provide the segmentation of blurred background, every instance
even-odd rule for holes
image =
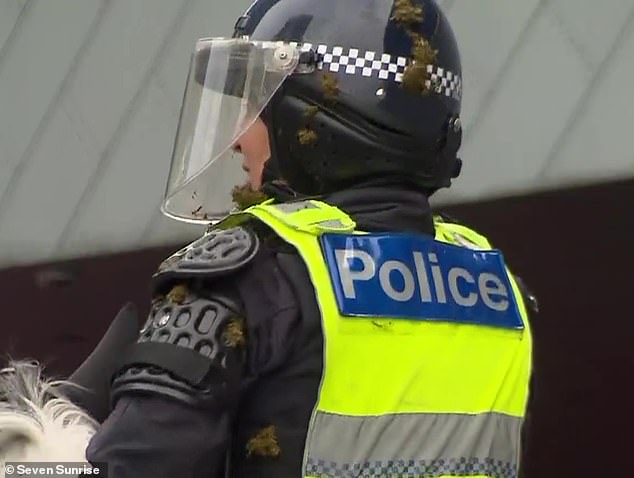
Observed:
[[[634,402],[634,314],[631,304],[634,263],[634,91],[634,3],[630,0],[443,0],[441,4],[455,27],[462,54],[464,79],[463,121],[466,128],[462,154],[465,165],[460,181],[437,197],[433,205],[489,236],[540,301],[540,315],[534,319],[536,384],[527,469],[529,477],[628,476],[632,420],[629,410]],[[252,2],[243,0],[0,0],[0,353],[43,360],[51,373],[67,375],[89,354],[123,302],[134,301],[144,315],[149,305],[149,278],[163,258],[199,235],[200,229],[168,221],[159,213],[191,51],[197,37],[231,35],[235,20]]]

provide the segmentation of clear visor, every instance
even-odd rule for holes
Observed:
[[[202,39],[197,42],[192,59],[174,147],[170,172],[162,208],[164,214],[177,220],[205,224],[224,217],[231,208],[231,190],[234,185],[244,183],[246,179],[241,162],[234,152],[234,145],[255,121],[283,83],[298,68],[301,51],[295,46],[279,42],[257,42],[246,39]]]

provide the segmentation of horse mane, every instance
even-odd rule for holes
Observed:
[[[74,386],[68,382],[50,380],[44,377],[42,368],[36,361],[10,361],[7,367],[0,370],[0,471],[4,468],[4,463],[10,461],[51,462],[65,462],[86,463],[85,451],[91,438],[96,432],[98,425],[85,411],[75,405],[59,391],[60,385]]]

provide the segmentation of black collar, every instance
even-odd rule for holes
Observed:
[[[379,184],[373,184],[369,183],[328,195],[323,198],[324,202],[339,208],[348,214],[357,224],[357,229],[366,232],[408,232],[433,236],[435,232],[433,221],[433,217],[427,196],[422,192],[412,188],[397,185]]]
[[[265,184],[263,191],[270,197],[274,198],[279,202],[291,202],[312,199],[320,200],[339,208],[348,214],[357,224],[357,229],[366,232],[407,232],[434,236],[435,232],[433,221],[433,217],[427,195],[422,191],[414,187],[387,180],[363,183],[334,193],[318,196],[305,196],[295,193],[292,189],[280,182],[273,181]]]

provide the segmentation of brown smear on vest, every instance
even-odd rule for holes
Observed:
[[[228,324],[222,335],[223,342],[229,347],[235,348],[240,347],[244,345],[246,341],[245,333],[244,320],[240,318],[232,318]]]
[[[180,284],[173,287],[167,295],[167,297],[171,302],[179,305],[184,303],[188,295],[188,290],[187,286],[183,284]]]
[[[250,439],[248,441],[246,445],[247,457],[255,456],[266,457],[277,457],[282,453],[278,443],[275,426],[271,425],[260,430]]]

